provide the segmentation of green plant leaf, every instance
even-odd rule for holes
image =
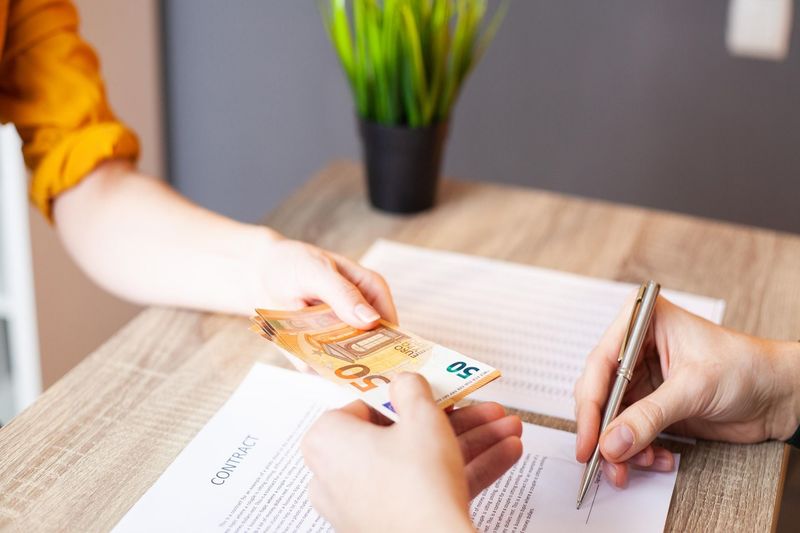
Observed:
[[[363,118],[385,124],[407,124],[413,128],[448,119],[465,79],[480,60],[496,34],[509,7],[511,0],[502,0],[486,25],[489,0],[349,0],[352,9],[348,12],[348,0],[318,0],[323,23],[351,86],[358,114]]]
[[[428,123],[437,121],[441,118],[438,112],[437,105],[444,86],[445,72],[447,65],[447,57],[450,38],[450,0],[435,2],[431,16],[431,37],[430,46],[431,50],[430,89],[425,102],[425,110],[424,114]]]
[[[403,67],[402,76],[403,89],[402,94],[407,124],[412,127],[417,127],[423,125],[422,119],[416,99],[414,84],[414,76],[413,67],[408,57],[404,57],[402,60]]]
[[[382,47],[384,54],[387,89],[388,123],[393,124],[399,123],[402,119],[402,108],[403,104],[401,80],[402,74],[402,64],[400,56],[399,35],[399,21],[398,0],[385,0],[383,6],[383,18]]]
[[[401,11],[403,20],[404,36],[407,58],[407,63],[409,67],[415,104],[416,115],[424,121],[422,114],[422,105],[425,100],[427,93],[427,84],[424,64],[419,33],[412,9],[407,5],[403,5]]]
[[[376,118],[379,123],[391,123],[388,99],[388,88],[386,61],[381,38],[382,22],[382,14],[375,0],[368,0],[366,8],[366,31],[368,55],[372,69],[370,82],[372,99],[374,106],[370,114]]]
[[[343,67],[352,84],[354,78],[353,49],[352,39],[349,22],[347,16],[345,0],[331,0],[331,34],[338,54]]]
[[[369,117],[371,108],[370,87],[371,66],[369,56],[367,52],[367,42],[365,16],[366,0],[353,0],[353,13],[355,33],[355,52],[354,75],[356,91],[357,110],[359,115],[363,117]]]

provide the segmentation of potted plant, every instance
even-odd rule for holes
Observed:
[[[452,109],[465,79],[480,59],[498,28],[507,7],[507,2],[502,3],[488,21],[488,0],[319,0],[324,23],[352,90],[366,167],[370,202],[377,208],[390,212],[413,213],[433,207],[437,193],[442,155]]]

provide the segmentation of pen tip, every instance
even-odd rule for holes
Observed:
[[[577,500],[576,506],[576,510],[579,510],[582,502],[580,501],[582,500]]]

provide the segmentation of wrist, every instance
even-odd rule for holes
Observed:
[[[774,380],[774,385],[771,397],[769,414],[767,418],[769,436],[774,439],[784,441],[791,438],[800,425],[800,343],[796,342],[776,341],[769,341],[768,353],[771,363]]]
[[[262,269],[275,245],[275,244],[286,239],[281,234],[265,226],[250,224],[242,224],[242,229],[238,232],[240,236],[236,244],[236,253],[240,260],[252,267],[256,267]]]
[[[267,296],[265,284],[271,277],[269,271],[274,262],[269,259],[271,251],[278,242],[285,238],[277,232],[265,226],[246,224],[241,223],[237,226],[226,241],[228,248],[228,253],[233,262],[233,266],[229,280],[230,284],[225,295],[225,299],[228,304],[225,308],[235,313],[248,316],[252,314],[254,309],[258,307],[269,307],[274,304]]]
[[[285,240],[285,237],[276,231],[266,226],[251,224],[245,224],[245,225],[250,236],[250,241],[249,245],[254,247],[256,249],[273,244],[279,241]]]

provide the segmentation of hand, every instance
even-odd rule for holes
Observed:
[[[675,467],[670,452],[650,445],[662,430],[708,439],[744,443],[757,442],[772,438],[785,439],[791,436],[800,421],[800,348],[797,344],[763,340],[726,329],[694,315],[661,297],[656,304],[651,328],[624,399],[623,407],[627,406],[599,437],[606,477],[621,488],[627,482],[628,464],[667,472]],[[630,314],[629,304],[620,314],[588,357],[585,369],[575,388],[577,428],[576,459],[587,462],[596,445],[603,408],[617,369],[617,358]]]
[[[261,281],[258,307],[270,307],[282,309],[296,309],[322,302],[329,304],[338,317],[350,325],[360,329],[371,329],[381,317],[392,323],[397,323],[397,315],[388,285],[380,275],[344,257],[302,242],[273,237],[264,247],[257,265]]]
[[[342,320],[355,327],[367,329],[375,325],[379,316],[396,324],[397,316],[388,287],[379,275],[345,258],[303,243],[286,239],[266,227],[240,223],[193,204],[158,180],[137,173],[129,161],[108,161],[101,164],[78,185],[61,194],[54,202],[54,214],[59,234],[70,253],[87,274],[103,287],[126,299],[150,305],[174,306],[251,316],[256,307],[294,309],[318,302],[328,303]]]
[[[474,531],[467,512],[469,500],[498,478],[520,458],[522,452],[521,423],[517,416],[505,416],[502,406],[493,403],[479,404],[452,411],[448,416],[435,405],[429,385],[419,374],[401,374],[391,385],[391,400],[400,417],[399,423],[387,427],[381,417],[360,401],[323,415],[304,437],[301,448],[306,463],[314,475],[309,488],[309,498],[316,509],[339,531],[374,531],[378,527],[383,531]]]
[[[252,291],[253,284],[245,282],[242,291],[259,300],[253,300],[246,312],[251,313],[256,306],[277,309],[297,309],[322,302],[327,303],[343,321],[359,329],[370,329],[376,326],[380,317],[397,324],[397,315],[388,286],[380,275],[346,258],[305,243],[286,239],[263,227],[267,238],[254,248],[257,259],[252,262],[257,287],[261,287],[261,291]],[[298,371],[313,373],[311,366],[291,356],[289,360]]]

